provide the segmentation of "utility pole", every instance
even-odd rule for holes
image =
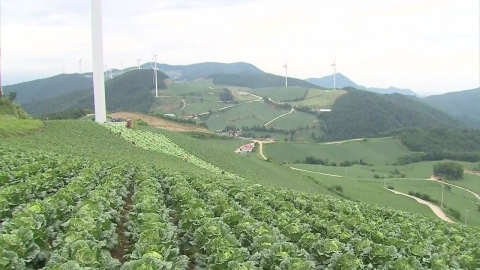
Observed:
[[[468,212],[471,210],[464,210],[466,211],[465,224],[466,226],[467,224]]]
[[[444,192],[444,190],[445,186],[443,185],[442,185],[442,189],[441,200],[441,204],[440,208],[443,208]]]

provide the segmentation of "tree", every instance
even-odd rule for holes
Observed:
[[[8,94],[8,98],[10,101],[14,101],[16,99],[17,93],[15,92],[11,92]]]
[[[447,179],[452,180],[458,180],[462,178],[463,178],[464,170],[463,166],[461,164],[453,162],[438,162],[440,163],[436,163],[433,167],[433,171],[434,175],[444,177]]]

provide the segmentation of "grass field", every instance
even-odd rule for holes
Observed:
[[[288,130],[300,128],[304,128],[308,126],[318,119],[313,115],[302,112],[295,111],[291,113],[286,115],[285,115],[269,124],[269,126],[277,128],[287,129]]]
[[[34,133],[38,131],[39,129],[43,127],[43,123],[41,120],[33,119],[18,119],[12,116],[0,115],[0,138],[3,138],[17,136],[21,136]]]
[[[345,90],[338,90],[334,91],[330,90],[326,90],[310,89],[305,99],[300,101],[290,103],[294,106],[306,105],[315,108],[330,108],[337,98],[347,93]]]
[[[322,159],[327,159],[331,162],[337,162],[359,160],[361,159],[369,164],[378,165],[386,165],[395,162],[399,156],[409,153],[409,150],[404,147],[399,140],[388,138],[382,138],[380,139],[369,139],[365,142],[362,140],[336,144],[323,144],[301,143],[286,143],[282,142],[266,145],[264,151],[268,157],[278,161],[286,161],[292,163],[298,160],[304,160],[307,156],[311,156]]]
[[[288,101],[296,99],[300,99],[304,97],[310,89],[309,88],[295,87],[270,87],[266,88],[262,88],[246,90],[258,96],[262,97],[266,96],[278,102]]]
[[[301,172],[316,178],[326,185],[341,185],[344,189],[344,194],[355,200],[391,207],[396,209],[415,212],[425,214],[425,210],[434,213],[428,208],[417,203],[410,199],[401,197],[383,189],[384,185],[394,187],[394,189],[408,194],[408,192],[419,192],[423,194],[427,194],[432,198],[439,201],[441,200],[441,183],[427,180],[419,180],[415,178],[429,178],[432,171],[433,163],[429,162],[422,162],[405,166],[367,166],[355,165],[347,168],[341,167],[324,166],[305,164],[293,164],[289,166],[318,173],[337,175],[342,177],[335,177],[305,172]],[[459,222],[464,222],[465,210],[470,210],[468,221],[470,225],[480,226],[480,215],[477,204],[480,202],[472,193],[451,186],[450,190],[444,189],[444,205],[460,211],[461,215]],[[478,189],[480,186],[480,177],[477,177],[476,186],[474,181],[476,176],[466,176],[466,178],[459,181],[448,181],[454,184],[461,186],[466,183]],[[388,173],[396,168],[408,175],[405,179],[388,179]],[[387,179],[378,179],[373,176],[378,175],[382,177],[387,174]],[[455,220],[450,214],[451,220]],[[448,214],[446,208],[444,211]]]
[[[256,125],[260,126],[264,124],[278,116],[289,111],[276,109],[275,107],[267,105],[261,102],[253,102],[246,104],[240,104],[233,107],[217,114],[212,114],[206,123],[210,130],[219,130],[223,129],[227,125],[235,126],[241,128],[242,126],[249,127]]]

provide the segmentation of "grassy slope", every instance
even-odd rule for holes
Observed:
[[[348,93],[344,90],[338,90],[334,91],[326,90],[310,89],[306,96],[304,100],[299,101],[290,103],[295,106],[305,105],[314,108],[329,108],[332,106],[336,99]]]
[[[190,136],[168,131],[149,128],[145,129],[160,133],[170,138],[175,143],[190,153],[202,159],[228,171],[234,173],[258,183],[263,184],[277,186],[315,194],[331,194],[330,192],[310,179],[295,172],[283,166],[260,160],[255,154],[244,156],[232,152],[236,149],[227,150],[223,147],[217,147],[215,140],[204,140],[196,139]]]
[[[270,144],[264,146],[264,152],[268,157],[278,161],[295,162],[297,159],[302,161],[308,156],[312,156],[316,158],[327,159],[331,162],[335,162],[350,161],[362,159],[369,164],[380,165],[386,165],[386,163],[392,163],[396,161],[398,157],[409,152],[398,140],[389,138],[383,138],[379,139],[370,139],[366,142],[362,141],[355,141],[338,144],[323,144],[301,143],[287,143],[281,142]]]
[[[35,119],[31,119],[26,112],[21,109],[18,105],[6,99],[0,99],[0,138],[2,138],[25,135],[37,132],[43,125],[42,121]]]
[[[309,89],[304,87],[268,87],[266,88],[251,89],[251,90],[247,91],[252,93],[261,97],[267,96],[275,101],[280,101],[278,102],[286,101],[303,98]]]
[[[304,128],[308,126],[318,119],[314,116],[315,115],[305,113],[303,112],[295,111],[291,113],[286,115],[285,115],[269,124],[272,127],[286,129],[288,130],[300,128]]]
[[[218,73],[210,76],[215,84],[227,85],[234,86],[254,88],[277,87],[283,87],[285,84],[285,77],[267,73],[259,73],[255,74],[253,73],[231,74],[222,74]],[[320,89],[325,89],[321,87],[300,79],[292,78],[288,78],[289,85],[309,88]]]

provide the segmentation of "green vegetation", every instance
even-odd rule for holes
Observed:
[[[253,88],[277,87],[281,87],[285,85],[285,77],[280,76],[267,73],[250,73],[230,74],[226,74],[217,73],[207,77],[213,79],[213,83],[216,84],[244,87]],[[323,88],[300,79],[292,78],[287,78],[290,85],[299,87],[319,89],[325,89]]]
[[[443,177],[449,180],[458,180],[462,178],[464,173],[464,169],[462,165],[454,162],[439,162],[441,163],[436,163],[433,167],[433,174],[437,176]]]
[[[334,91],[328,90],[310,89],[308,92],[306,97],[302,101],[291,102],[292,106],[307,106],[313,108],[330,108],[338,98],[346,94],[348,92],[344,90],[336,90]]]
[[[83,109],[69,109],[64,111],[63,111],[39,116],[38,118],[45,120],[53,120],[72,119],[79,119],[88,115],[89,114],[93,114],[93,110]]]
[[[3,89],[5,96],[12,92],[17,92],[16,102],[22,105],[30,103],[40,102],[41,101],[67,94],[80,90],[91,88],[93,83],[91,78],[88,78],[80,74],[61,74],[47,78],[30,81],[8,86],[4,86]]]
[[[289,102],[298,101],[304,99],[309,92],[309,88],[293,87],[268,87],[266,88],[259,88],[248,90],[246,91],[262,97],[266,96],[278,102]]]
[[[41,129],[43,125],[42,121],[30,118],[26,112],[22,110],[19,106],[8,99],[2,98],[0,100],[0,138],[3,138],[17,136],[21,136],[29,134],[36,132]]]
[[[384,133],[404,128],[415,127],[457,127],[462,125],[451,117],[422,103],[409,98],[404,97],[400,98],[396,95],[382,95],[360,90],[349,90],[347,94],[338,98],[333,105],[331,113],[320,114],[320,118],[323,122],[321,127],[325,134],[325,140],[340,140],[367,137],[375,137]]]
[[[288,130],[302,128],[310,127],[311,124],[317,120],[317,118],[313,115],[301,112],[295,111],[282,117],[270,123],[269,126],[276,128]]]
[[[365,163],[376,165],[382,165],[391,164],[395,162],[397,158],[410,152],[401,144],[399,140],[391,138],[383,138],[381,139],[374,139],[362,140],[340,143],[327,143],[323,144],[301,143],[276,143],[264,145],[263,150],[269,158],[281,162],[285,161],[290,163],[303,162],[309,156],[319,159],[327,160],[331,163],[335,162],[337,165],[342,162],[362,159]]]
[[[440,95],[434,95],[426,97],[421,99],[421,101],[426,103],[431,106],[448,114],[456,117],[465,122],[469,127],[474,128],[480,128],[480,106],[478,106],[478,102],[480,99],[480,88],[476,88],[476,89],[447,93]]]
[[[119,111],[149,112],[152,105],[155,99],[152,90],[154,87],[152,81],[152,75],[150,70],[133,70],[118,76],[111,80],[106,81],[105,85],[106,97],[106,110],[112,112]],[[52,98],[46,99],[41,102],[35,102],[23,105],[24,109],[29,113],[33,115],[37,115],[48,114],[71,109],[93,109],[93,89],[88,89],[76,91],[63,95]],[[165,89],[166,87],[163,81],[167,77],[163,72],[158,72],[158,85],[159,89]]]

